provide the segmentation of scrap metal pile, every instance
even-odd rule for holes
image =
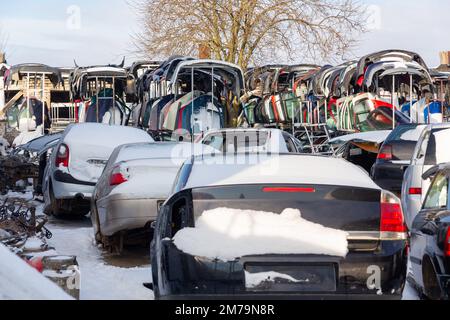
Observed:
[[[38,163],[34,162],[30,158],[23,155],[9,155],[0,157],[0,193],[5,194],[9,191],[24,191],[26,185],[18,183],[21,181],[28,181],[28,179],[36,180],[39,176],[39,167]]]
[[[36,206],[32,203],[26,200],[18,198],[11,198],[3,200],[0,204],[0,243],[4,245],[45,276],[54,282],[69,294],[75,298],[79,299],[79,283],[80,275],[77,262],[75,256],[60,256],[56,254],[55,250],[48,245],[47,240],[52,239],[52,234],[45,226],[48,220],[45,216],[36,216]]]

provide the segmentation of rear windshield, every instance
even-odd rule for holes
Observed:
[[[399,141],[418,141],[422,132],[424,128],[425,127],[412,124],[413,125],[403,125],[399,126],[391,133],[386,141],[388,142]]]
[[[302,217],[312,222],[332,228],[348,231],[378,231],[380,220],[380,190],[335,186],[309,186],[305,185],[299,186],[279,186],[243,185],[241,186],[233,186],[200,188],[192,190],[193,209],[195,218],[201,216],[203,212],[219,208],[224,208],[259,211],[269,212],[280,214],[286,209],[296,209],[300,210]]]
[[[220,133],[220,132],[208,135],[204,140],[203,144],[210,146],[220,151],[225,152],[241,152],[250,151],[255,148],[265,146],[269,137],[269,132],[254,132],[246,132],[238,133],[234,132],[226,133]]]

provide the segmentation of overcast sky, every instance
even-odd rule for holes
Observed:
[[[127,65],[136,59],[130,38],[139,28],[136,13],[128,4],[129,0],[22,0],[18,1],[2,1],[2,8],[0,12],[0,25],[7,38],[7,57],[10,64],[29,62],[37,62],[57,66],[73,66],[73,58],[80,65],[119,63],[123,56],[127,56]],[[371,31],[362,36],[358,47],[354,53],[355,57],[378,50],[395,48],[415,51],[422,55],[431,67],[439,64],[439,51],[450,50],[450,39],[448,17],[450,10],[450,1],[434,0],[361,0],[370,6],[371,19],[368,23]]]

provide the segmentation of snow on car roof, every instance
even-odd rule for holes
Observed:
[[[295,184],[347,186],[374,189],[381,189],[370,178],[364,170],[343,159],[301,155],[246,155],[240,154],[227,156],[205,157],[195,161],[188,181],[185,187],[186,189],[215,186],[249,184]]]
[[[393,131],[389,130],[384,130],[382,131],[375,131],[359,133],[346,135],[334,138],[335,139],[330,140],[330,143],[344,143],[352,141],[360,141],[371,142],[380,144],[384,142],[391,133]]]
[[[155,143],[150,143],[132,144],[123,146],[115,162],[116,163],[124,161],[144,159],[179,158],[187,158],[193,155],[196,155],[218,153],[217,149],[201,144],[166,142],[159,142]]]
[[[102,146],[113,147],[123,144],[135,142],[154,142],[150,135],[143,130],[130,127],[120,126],[112,126],[107,124],[89,123],[82,123],[80,124],[71,125],[64,139],[65,142],[76,143],[87,145],[101,142]]]

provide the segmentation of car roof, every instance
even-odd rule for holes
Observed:
[[[274,155],[254,154],[236,154],[238,155],[197,157],[193,163],[191,173],[185,187],[187,189],[216,186],[252,184],[280,184],[325,185],[347,186],[380,190],[380,187],[375,184],[364,170],[343,159],[327,157],[293,154]]]

